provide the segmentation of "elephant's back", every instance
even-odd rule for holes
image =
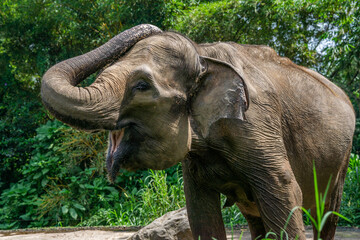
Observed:
[[[323,192],[331,175],[332,177],[331,189],[344,179],[343,173],[347,166],[355,125],[355,114],[350,101],[344,92],[333,83],[321,75],[309,69],[296,65],[288,59],[277,56],[273,50],[267,47],[257,47],[244,46],[249,54],[250,62],[253,61],[254,67],[264,75],[263,79],[253,79],[252,86],[261,86],[258,82],[265,81],[272,88],[270,92],[273,98],[277,100],[276,104],[281,118],[281,129],[288,158],[298,183],[303,192],[304,207],[311,207],[314,201],[313,197],[313,182],[312,167],[314,161],[318,174],[319,189]],[[264,92],[257,87],[258,93]]]
[[[332,139],[336,142],[343,142],[348,147],[351,143],[352,138],[355,127],[355,113],[351,103],[344,91],[326,78],[320,74],[307,68],[297,65],[287,58],[278,56],[276,52],[271,48],[266,46],[248,45],[241,45],[233,43],[231,45],[236,48],[238,57],[237,68],[241,70],[244,80],[252,91],[253,96],[250,95],[250,104],[270,104],[275,105],[275,111],[279,114],[282,121],[283,131],[291,137],[292,134],[298,134],[302,136],[310,136],[314,141],[316,146],[316,139],[320,139],[323,145],[331,145],[328,140]],[[338,149],[334,144],[334,149]]]
[[[281,119],[281,132],[288,158],[296,178],[303,192],[304,207],[310,207],[313,202],[313,186],[312,167],[314,161],[318,172],[320,190],[324,190],[331,175],[333,188],[344,176],[341,175],[348,163],[348,155],[351,149],[352,139],[355,127],[355,115],[352,105],[345,93],[333,83],[321,75],[309,69],[296,65],[287,58],[281,57],[271,48],[266,46],[240,45],[233,43],[228,43],[226,47],[223,43],[221,48],[228,51],[227,55],[222,52],[223,60],[231,63],[238,69],[249,89],[250,101],[249,112],[253,109],[267,109],[266,115],[270,114],[268,110]],[[263,105],[258,107],[253,105]]]

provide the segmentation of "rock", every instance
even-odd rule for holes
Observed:
[[[188,220],[186,208],[181,208],[181,209],[167,213],[154,221],[147,226],[143,228],[129,238],[127,240],[193,240],[192,234],[190,228]]]

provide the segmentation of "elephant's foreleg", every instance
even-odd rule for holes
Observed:
[[[213,190],[202,187],[204,186],[198,185],[197,181],[193,179],[186,164],[183,161],[183,169],[184,187],[186,199],[186,203],[189,221],[194,240],[200,239],[203,240],[210,240],[214,239],[221,240],[226,240],[226,234],[224,225],[221,213],[221,209],[220,194]]]
[[[265,175],[256,179],[256,187],[254,187],[252,191],[259,208],[259,209],[266,231],[274,232],[280,239],[282,233],[285,238],[285,233],[283,230],[291,210],[298,206],[302,206],[302,193],[300,188],[289,168],[284,168],[275,174],[271,174]],[[285,231],[289,238],[294,240],[297,236],[299,240],[306,240],[302,217],[302,213],[300,210],[296,210],[293,214],[288,223]]]

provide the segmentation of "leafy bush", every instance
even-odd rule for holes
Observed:
[[[180,165],[176,166],[165,171],[141,171],[134,173],[122,170],[114,185],[109,184],[104,170],[106,139],[105,133],[90,134],[74,130],[57,121],[49,121],[36,130],[37,134],[32,140],[34,149],[29,162],[21,168],[21,172],[24,177],[2,192],[0,202],[0,229],[53,226],[94,225],[144,225],[169,211],[177,209],[185,205]]]
[[[108,207],[119,201],[119,192],[112,186],[110,186],[103,173],[103,169],[94,167],[98,163],[87,166],[89,153],[85,150],[81,157],[79,154],[76,159],[86,159],[81,162],[77,163],[69,157],[69,152],[63,150],[65,146],[70,143],[69,139],[73,139],[72,130],[58,121],[49,121],[37,129],[37,134],[32,140],[34,149],[29,163],[23,166],[21,170],[24,177],[1,194],[0,207],[0,228],[4,229],[9,228],[15,228],[49,226],[53,226],[58,224],[67,225],[73,225],[92,214],[92,210],[96,207]],[[78,152],[88,143],[84,137],[78,142],[72,141],[74,152]],[[99,147],[99,143],[93,140],[92,145],[94,148]],[[101,139],[100,135],[90,136],[96,139]],[[96,155],[98,152],[94,150],[91,153]]]
[[[118,225],[127,226],[143,226],[148,224],[159,217],[170,211],[176,210],[184,206],[185,206],[185,198],[183,190],[183,179],[182,181],[180,166],[178,165],[164,171],[154,171],[152,170],[146,171],[149,175],[144,178],[139,178],[140,185],[139,189],[135,187],[128,191],[124,191],[119,203],[115,204],[107,209],[101,208],[92,216],[87,220],[84,221],[79,225],[84,226],[94,226],[104,224],[114,226]]]
[[[33,91],[22,89],[22,84],[7,80],[3,81],[0,77],[0,163],[0,191],[9,187],[11,183],[15,183],[22,178],[21,167],[29,161],[33,147],[33,138],[36,134],[36,129],[43,120],[44,118],[44,113],[41,109],[41,104],[38,100]]]
[[[352,222],[352,226],[360,226],[360,159],[359,155],[351,154],[347,175],[345,180],[344,189],[341,206],[340,213],[345,216],[349,218]],[[349,222],[340,219],[340,225],[349,225]]]
[[[357,119],[356,121],[356,125],[353,141],[353,145],[352,152],[358,155],[360,154],[360,119]]]
[[[245,218],[240,211],[236,204],[233,205],[233,206],[225,208],[222,209],[222,213],[223,219],[225,226],[229,227],[232,229],[234,228],[232,227],[237,227],[242,225],[246,225],[247,223],[246,219]],[[222,207],[225,203],[226,197],[222,195],[221,197],[222,203]]]
[[[56,149],[53,144],[59,131],[60,122],[48,122],[47,124],[37,129],[37,135],[32,139],[34,149],[29,163],[21,167],[21,172],[24,177],[17,182],[13,184],[1,194],[0,207],[0,228],[15,228],[31,226],[40,226],[47,223],[47,219],[38,219],[37,213],[38,208],[41,204],[40,197],[43,192],[42,188],[48,184],[49,178],[52,174],[57,173],[57,164],[61,161],[59,157],[55,155]]]

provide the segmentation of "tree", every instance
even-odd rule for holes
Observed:
[[[3,0],[0,4],[0,173],[0,190],[8,189],[15,183],[25,183],[32,186],[37,182],[23,179],[33,173],[24,173],[27,164],[35,166],[41,165],[40,159],[55,159],[45,156],[45,152],[52,149],[45,138],[39,146],[39,135],[36,129],[49,129],[52,124],[47,123],[50,117],[43,108],[39,97],[41,77],[48,68],[61,60],[76,56],[95,48],[122,31],[135,25],[143,23],[151,23],[165,30],[175,30],[188,36],[196,42],[233,41],[244,44],[262,44],[271,46],[282,56],[288,57],[294,62],[317,70],[343,88],[350,97],[358,116],[356,133],[354,140],[354,152],[360,153],[359,89],[360,67],[360,25],[359,1],[351,0],[287,0],[281,1],[257,0],[127,0]],[[82,172],[96,157],[91,156],[81,163],[75,163],[79,175],[88,176],[93,173]],[[63,134],[50,134],[52,138],[56,138],[56,142],[65,145],[71,143],[71,131]],[[98,145],[86,133],[78,134],[78,141],[83,142],[91,141],[90,145]],[[136,180],[126,179],[126,174],[119,181],[130,186]],[[71,159],[78,158],[78,152],[72,150],[65,157]],[[45,191],[40,189],[42,181],[38,179],[39,185],[36,194]],[[99,164],[97,171],[101,173],[103,165]],[[53,171],[59,166],[52,166],[47,167]],[[53,208],[52,212],[61,212],[61,209]],[[18,202],[21,208],[28,203]],[[94,74],[88,82],[94,79]],[[20,196],[19,201],[24,201]]]

